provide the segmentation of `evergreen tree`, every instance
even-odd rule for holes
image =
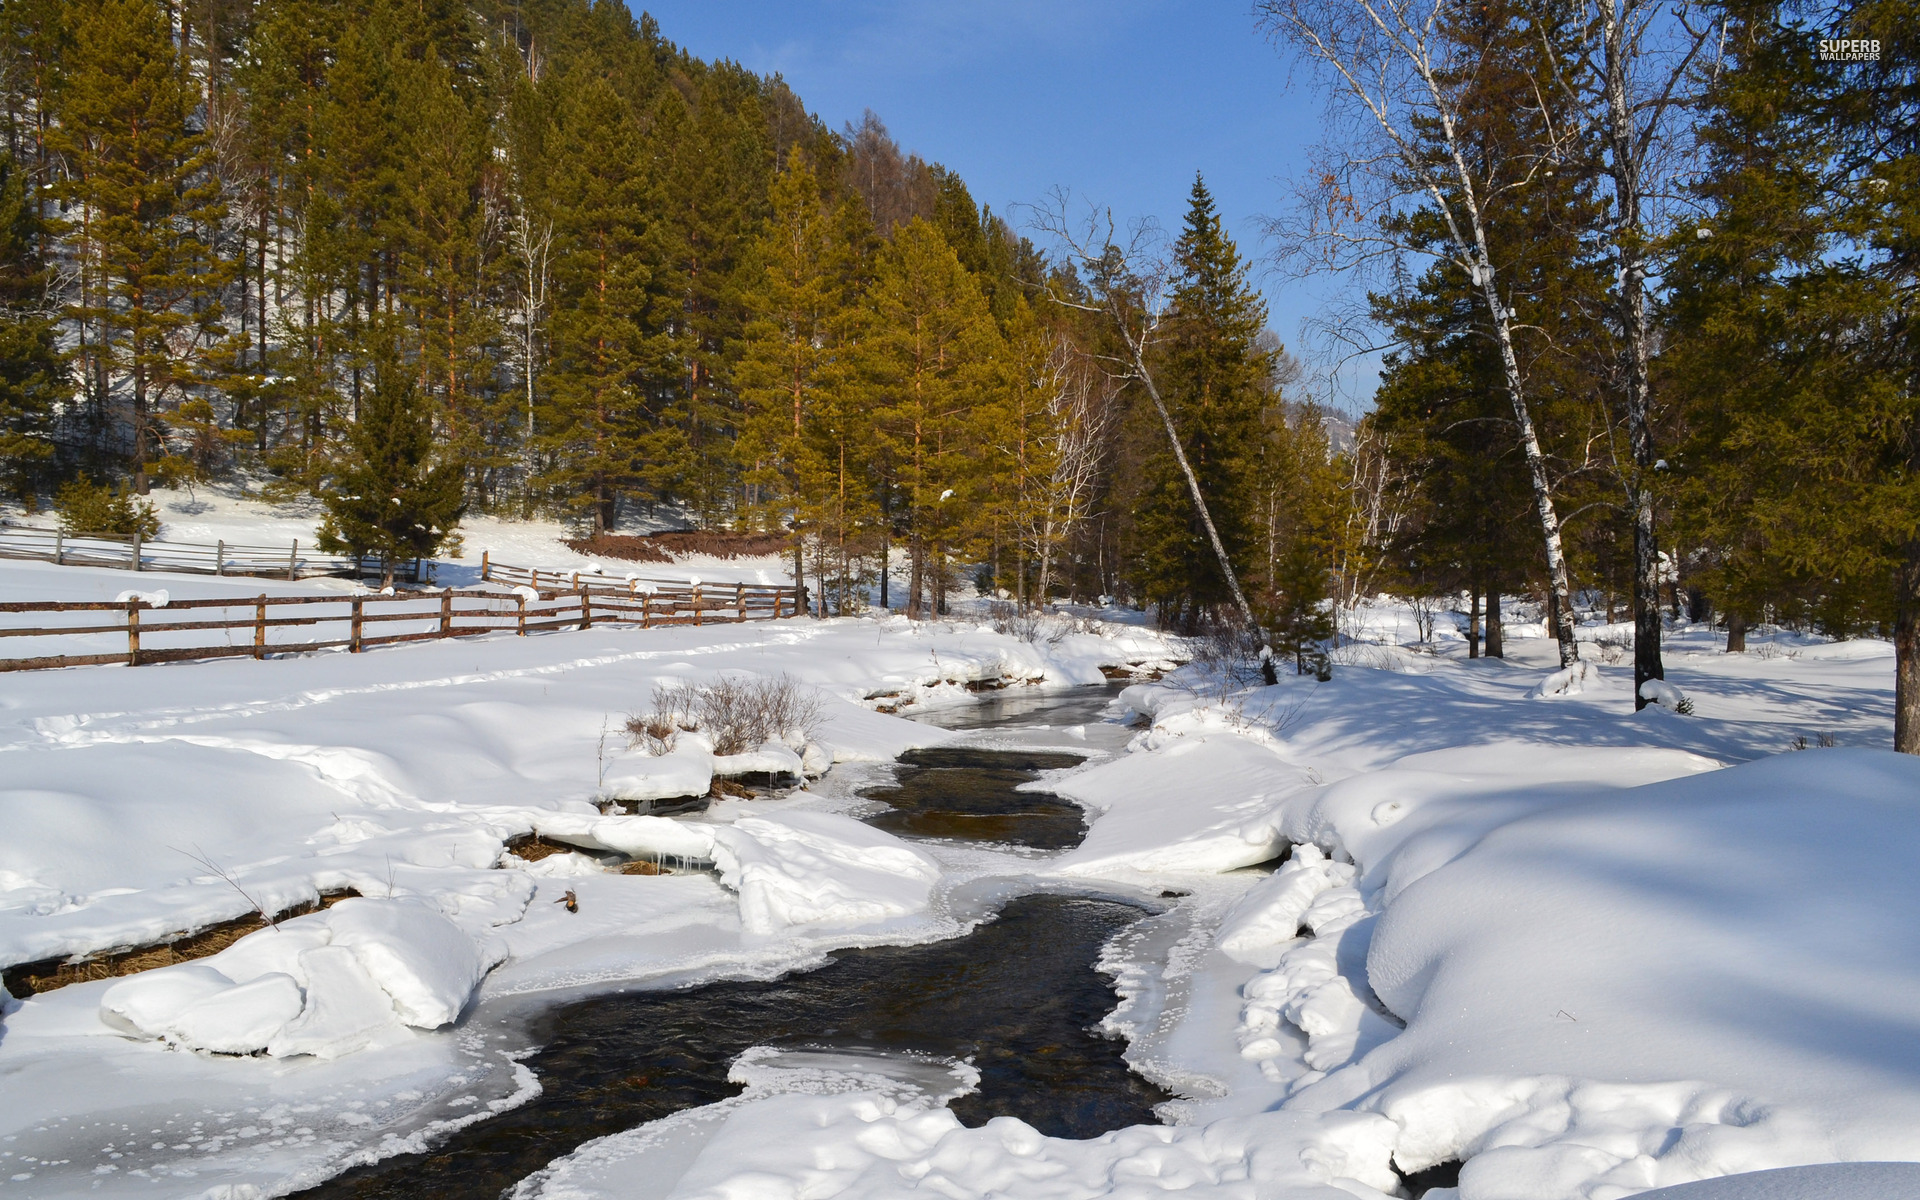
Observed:
[[[750,255],[747,286],[739,299],[752,318],[746,324],[733,374],[746,413],[738,449],[764,523],[773,525],[782,510],[792,517],[796,581],[804,578],[804,545],[809,530],[818,545],[824,536],[844,545],[848,522],[841,497],[847,486],[844,443],[816,428],[818,411],[846,373],[838,368],[845,351],[851,300],[850,251],[838,238],[816,174],[803,151],[795,147],[770,193],[772,217]],[[856,483],[855,497],[867,490]]]
[[[493,157],[492,104],[462,60],[443,62],[435,53],[417,60],[402,58],[394,64],[395,125],[400,140],[395,219],[400,222],[397,287],[410,329],[409,340],[421,392],[435,400],[441,434],[473,474],[469,481],[483,505],[493,483],[493,472],[513,461],[512,407],[497,391],[494,359],[500,317],[494,302],[504,250],[488,204]]]
[[[644,361],[646,336],[638,321],[650,276],[644,252],[646,180],[637,121],[612,86],[590,69],[577,69],[559,80],[554,123],[546,138],[553,173],[549,181],[556,245],[553,268],[556,296],[549,331],[552,359],[547,372],[548,404],[538,437],[552,464],[539,482],[588,520],[594,537],[613,527],[618,495],[640,473],[643,459],[658,456],[662,430],[648,431],[638,383]]]
[[[871,389],[877,455],[899,497],[910,554],[909,616],[933,616],[944,610],[950,554],[979,530],[974,517],[989,483],[972,465],[995,390],[1003,385],[1002,342],[978,286],[933,224],[917,218],[900,227],[880,255],[870,293],[870,313],[861,348],[862,365]]]
[[[462,465],[436,453],[432,415],[409,377],[410,371],[389,360],[376,372],[376,381],[347,437],[346,453],[330,475],[323,496],[325,514],[317,544],[325,552],[380,557],[384,583],[391,583],[397,561],[431,556],[452,539],[464,509]]]
[[[43,230],[26,195],[24,181],[11,156],[0,154],[0,476],[32,512],[38,487],[53,457],[51,429],[55,405],[67,395],[64,358],[56,347],[54,321],[48,305],[48,272],[40,258]]]
[[[58,187],[61,198],[79,209],[78,220],[68,219],[82,264],[81,295],[68,313],[81,327],[81,352],[93,365],[96,404],[104,410],[111,373],[126,375],[131,401],[131,453],[136,491],[145,492],[147,464],[156,447],[152,405],[197,383],[198,361],[220,332],[217,289],[224,281],[224,265],[214,256],[205,235],[223,216],[219,183],[210,171],[212,150],[194,115],[201,99],[177,52],[163,8],[147,0],[101,0],[79,12],[52,143],[67,161],[70,172]]]
[[[1263,385],[1271,364],[1255,343],[1267,317],[1264,303],[1248,282],[1246,265],[1226,232],[1203,180],[1196,174],[1183,231],[1174,248],[1176,277],[1155,370],[1168,411],[1235,573],[1243,573],[1253,562],[1251,455],[1260,438]],[[1232,594],[1171,448],[1156,448],[1145,464],[1142,491],[1135,500],[1136,571],[1142,596],[1159,607],[1162,621],[1194,629],[1204,613],[1232,601]],[[1152,414],[1141,414],[1142,438],[1154,441]]]

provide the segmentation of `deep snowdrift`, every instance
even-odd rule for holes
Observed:
[[[124,979],[75,985],[7,1007],[0,1056],[10,1098],[0,1130],[0,1194],[278,1193],[518,1103],[535,1090],[510,1023],[471,1015],[555,988],[773,976],[842,946],[949,936],[980,915],[981,897],[1039,886],[1170,896],[1172,907],[1108,948],[1137,1064],[1184,1090],[1171,1124],[1061,1142],[1008,1119],[967,1131],[941,1105],[968,1080],[964,1064],[821,1062],[754,1050],[737,1066],[744,1096],[580,1148],[520,1189],[553,1200],[589,1197],[1140,1196],[1195,1189],[1281,1198],[1390,1195],[1404,1173],[1463,1158],[1459,1200],[1598,1200],[1745,1171],[1835,1160],[1920,1159],[1920,900],[1905,882],[1920,839],[1920,762],[1858,747],[1885,741],[1890,668],[1884,645],[1755,638],[1777,653],[1721,656],[1705,632],[1680,630],[1669,647],[1669,678],[1694,711],[1632,710],[1625,668],[1600,663],[1561,678],[1545,640],[1514,636],[1508,661],[1461,661],[1454,646],[1349,646],[1332,682],[1250,689],[1194,669],[1125,692],[1126,715],[1146,718],[1130,747],[1037,784],[1086,805],[1092,826],[1084,845],[1059,855],[903,842],[850,819],[862,767],[952,735],[872,711],[881,704],[962,702],[980,680],[1098,681],[1102,664],[1164,660],[1176,651],[1153,633],[1113,625],[1025,643],[976,625],[891,619],[657,631],[607,630],[267,662],[55,672],[19,678],[0,705],[0,961],[12,963],[127,946],[348,886],[366,896],[249,936],[217,956]],[[841,766],[811,791],[670,818],[602,811],[603,798],[678,795],[704,786],[717,765],[696,739],[660,758],[624,750],[615,731],[660,680],[700,682],[725,672],[790,675],[826,698],[810,754]],[[590,851],[712,861],[713,875],[611,875],[584,852],[529,863],[502,856],[505,840],[528,831]],[[1862,1166],[1813,1179],[1823,1198],[1883,1196],[1889,1174]],[[1244,871],[1292,848],[1278,872]]]

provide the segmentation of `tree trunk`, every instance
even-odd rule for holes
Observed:
[[[1504,375],[1535,502],[1548,569],[1552,626],[1563,668],[1578,659],[1574,626],[1570,579],[1544,454],[1525,399],[1524,387],[1507,320],[1494,284],[1491,266],[1482,247],[1479,264],[1484,298],[1494,316],[1491,322],[1500,352]]]
[[[1497,588],[1489,588],[1487,594],[1485,634],[1485,656],[1492,658],[1504,659],[1503,622],[1501,612],[1501,598]]]
[[[1480,657],[1481,615],[1481,591],[1477,583],[1470,587],[1471,594],[1468,633],[1468,658],[1473,659]]]
[[[1896,657],[1894,749],[1901,753],[1920,754],[1920,541],[1907,543],[1903,560],[1896,572],[1896,600],[1895,641]]]
[[[1747,620],[1743,612],[1730,610],[1727,615],[1727,635],[1726,652],[1730,654],[1746,652]]]

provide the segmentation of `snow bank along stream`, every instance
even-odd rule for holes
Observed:
[[[738,1056],[752,1047],[875,1054],[933,1062],[966,1062],[974,1089],[951,1102],[955,1117],[974,1127],[996,1116],[1016,1116],[1050,1137],[1083,1138],[1153,1120],[1152,1106],[1168,1097],[1128,1068],[1119,1043],[1096,1032],[1117,1001],[1110,982],[1093,969],[1105,942],[1143,914],[1127,905],[1072,897],[1035,896],[1010,900],[998,917],[965,937],[918,946],[874,948],[837,953],[830,965],[770,982],[715,983],[681,990],[623,992],[576,1001],[535,1017],[527,1035],[542,1048],[524,1061],[542,1083],[542,1095],[524,1106],[464,1129],[428,1151],[357,1169],[303,1194],[311,1200],[495,1196],[585,1142],[736,1095],[744,1088],[729,1074]]]
[[[874,713],[875,695],[928,716],[982,679],[1094,683],[1101,665],[1153,656],[1153,635],[1116,628],[1025,644],[977,626],[858,620],[759,630],[667,630],[643,644],[599,630],[491,646],[484,670],[461,646],[111,674],[47,673],[0,700],[0,951],[9,963],[124,946],[350,887],[362,895],[141,983],[83,982],[6,1006],[0,1048],[0,1104],[0,1196],[282,1195],[349,1168],[434,1162],[433,1147],[500,1135],[498,1150],[466,1155],[530,1200],[876,1200],[914,1190],[947,1197],[1380,1199],[1431,1182],[1437,1200],[1602,1200],[1795,1164],[1920,1158],[1920,902],[1909,880],[1920,846],[1920,762],[1855,747],[1884,742],[1888,659],[1879,643],[1794,644],[1777,656],[1726,656],[1684,629],[1672,638],[1669,674],[1695,712],[1632,711],[1623,670],[1601,664],[1554,688],[1551,646],[1517,637],[1505,663],[1384,645],[1323,684],[1231,685],[1196,669],[1122,694],[1136,730],[1092,721],[1101,696],[1019,714],[1047,689],[965,701],[1037,728],[974,727],[965,741],[1002,752],[1089,752],[1091,761],[1014,784],[1023,819],[1062,819],[1051,848],[899,836],[871,823],[926,818],[913,789],[962,768],[935,752],[894,776],[884,764],[906,751],[951,748],[955,733]],[[671,1067],[695,1104],[655,1120],[625,1106],[657,1081],[644,1067],[599,1074],[632,1006],[736,988],[741,1002],[864,962],[963,952],[974,920],[1005,906],[1002,937],[1032,904],[1104,908],[1101,897],[1155,908],[1057,962],[1101,994],[1087,1019],[1125,1044],[1081,1035],[1175,1097],[1095,1139],[1060,1138],[1009,1114],[969,1127],[960,1117],[990,1093],[990,1037],[899,1019],[923,1053],[906,1057],[832,1017]],[[721,766],[702,750],[596,755],[593,732],[667,678],[698,682],[728,671],[796,675],[832,697],[827,728],[784,754],[840,766],[802,794],[727,800],[677,820],[608,808],[682,793]],[[591,1121],[550,1143],[514,1141],[540,1105],[573,1119],[531,1063],[581,1063]],[[635,879],[602,869],[611,854],[667,854],[714,863],[715,872]],[[502,842],[529,834],[582,850],[499,867]],[[1879,1197],[1864,1167],[1822,1196]],[[930,833],[996,820],[947,809]],[[577,1035],[536,1022],[577,1011]],[[1293,847],[1277,873],[1249,872]],[[191,872],[182,850],[221,866]]]

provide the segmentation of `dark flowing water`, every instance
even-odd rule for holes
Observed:
[[[975,730],[1032,728],[1062,728],[1101,721],[1109,704],[1128,686],[1124,681],[1062,690],[1017,686],[979,696],[966,704],[941,706],[917,712],[912,706],[900,714],[923,723],[956,730]]]
[[[1084,760],[1078,754],[944,747],[902,753],[895,786],[865,790],[863,797],[890,805],[892,810],[865,818],[869,824],[900,836],[1005,843],[1044,849],[1063,849],[1078,845],[1086,832],[1082,808],[1051,794],[1017,790],[1043,770],[1074,766]]]
[[[729,1065],[751,1045],[907,1051],[969,1059],[982,1076],[978,1091],[953,1102],[950,1108],[970,1127],[997,1115],[1015,1115],[1050,1135],[1079,1138],[1155,1120],[1151,1107],[1169,1095],[1130,1071],[1121,1057],[1124,1045],[1093,1030],[1118,1001],[1108,979],[1092,969],[1103,944],[1144,913],[1126,904],[1057,896],[1027,896],[1010,901],[997,918],[964,937],[929,945],[845,951],[823,968],[771,982],[718,983],[677,991],[616,993],[557,1007],[537,1020],[530,1034],[543,1048],[527,1061],[543,1082],[543,1095],[526,1105],[460,1131],[432,1151],[359,1168],[300,1195],[316,1200],[493,1198],[522,1178],[591,1139],[739,1093],[727,1079]]]

